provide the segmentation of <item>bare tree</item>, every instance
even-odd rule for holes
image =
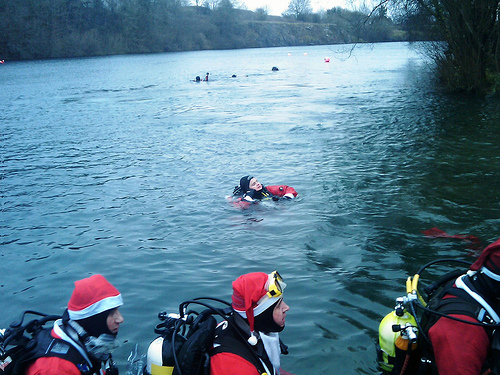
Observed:
[[[291,16],[298,20],[300,20],[303,16],[308,14],[312,12],[311,1],[309,0],[291,0],[288,6],[288,9],[284,13],[285,16]]]
[[[204,7],[212,10],[216,8],[219,2],[219,0],[204,0],[203,3],[203,5]]]
[[[431,48],[427,50],[430,56],[435,60],[439,76],[452,90],[483,94],[489,92],[500,89],[500,0],[392,0],[393,9],[400,9],[407,19],[412,17],[427,20],[426,27],[437,30],[437,38],[440,42],[432,44]],[[379,8],[389,0],[384,0],[375,8]]]
[[[267,18],[269,12],[267,6],[263,8],[258,8],[255,10],[255,14],[256,14],[258,20],[263,21],[265,21]]]

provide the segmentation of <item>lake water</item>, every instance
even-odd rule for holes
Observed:
[[[436,226],[450,233],[476,235],[484,246],[500,237],[500,100],[492,98],[476,99],[448,96],[434,90],[428,66],[418,52],[403,42],[357,47],[349,58],[349,46],[321,46],[176,53],[6,63],[0,66],[0,182],[1,186],[0,253],[1,326],[6,326],[28,307],[49,313],[62,313],[77,279],[102,272],[123,293],[125,304],[121,309],[126,320],[118,336],[122,344],[114,356],[124,374],[127,357],[136,344],[145,353],[160,310],[175,311],[180,302],[197,296],[211,296],[230,300],[232,280],[245,272],[279,270],[287,282],[286,299],[291,308],[282,337],[291,353],[282,359],[283,368],[298,375],[377,373],[374,344],[380,319],[394,307],[394,299],[404,292],[404,280],[426,262],[445,256],[472,261],[477,253],[465,241],[424,237],[422,231]],[[264,184],[288,184],[300,193],[295,201],[260,204],[242,212],[225,202],[241,176],[252,173]],[[195,75],[203,76],[210,71],[209,82],[193,83]]]

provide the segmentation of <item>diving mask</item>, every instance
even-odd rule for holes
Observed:
[[[284,283],[283,279],[279,273],[277,272],[279,271],[273,271],[269,276],[267,289],[268,291],[266,295],[270,298],[275,298],[281,296],[286,286],[286,283]]]

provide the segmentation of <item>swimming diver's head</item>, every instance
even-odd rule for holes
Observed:
[[[248,175],[243,177],[240,180],[240,187],[242,192],[246,192],[250,190],[253,190],[258,191],[262,190],[263,186],[255,177]]]

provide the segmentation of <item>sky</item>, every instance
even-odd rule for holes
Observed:
[[[240,0],[241,3],[245,4],[248,9],[253,11],[258,8],[265,8],[267,7],[269,15],[281,16],[282,13],[287,10],[290,0]],[[336,7],[349,8],[348,1],[350,4],[349,0],[311,0],[311,5],[313,9],[313,12],[317,12],[321,10],[325,10],[330,9]]]

